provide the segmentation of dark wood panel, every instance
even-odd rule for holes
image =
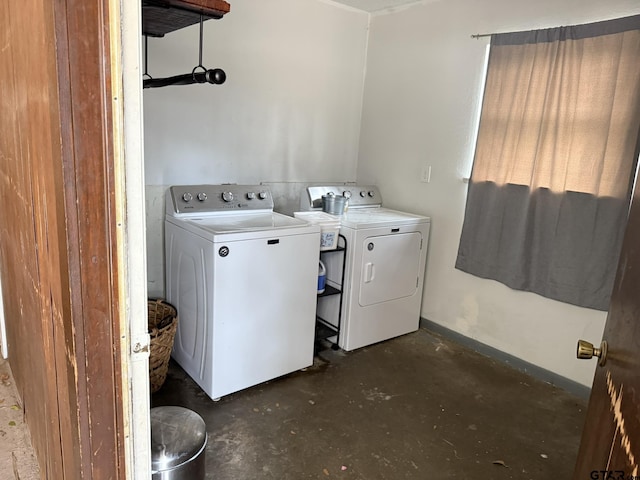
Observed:
[[[0,45],[0,83],[0,200],[4,204],[0,221],[0,261],[9,345],[9,358],[44,478],[125,478],[123,436],[118,294],[119,279],[116,236],[112,135],[108,0],[67,1],[25,0],[21,2],[0,2]]]
[[[49,220],[55,218],[55,200],[47,213],[43,208],[43,201],[48,202],[48,193],[39,187],[40,180],[48,175],[40,167],[57,164],[51,142],[58,134],[51,131],[50,111],[55,111],[55,95],[56,79],[55,64],[46,61],[55,54],[51,38],[51,7],[46,3],[36,0],[27,0],[18,4],[14,2],[2,2],[2,35],[8,35],[0,62],[2,91],[1,98],[11,106],[0,110],[4,142],[1,147],[3,181],[0,188],[4,210],[1,242],[2,246],[3,288],[5,292],[10,361],[42,470],[50,478],[62,478],[63,472],[58,411],[59,407],[53,344],[54,330],[51,319],[53,310],[48,286],[51,274],[48,248]],[[37,64],[38,75],[33,74]],[[53,87],[54,97],[50,96]]]
[[[640,313],[640,298],[638,294],[640,283],[640,189],[636,187],[632,200],[615,283],[603,338],[609,344],[605,365],[599,366],[596,370],[578,457],[574,474],[574,480],[590,478],[637,478],[640,472],[640,386]]]
[[[143,0],[142,5],[142,26],[143,34],[157,37],[161,37],[166,34],[194,24],[199,23],[201,14],[204,20],[213,19],[219,19],[224,15],[230,11],[230,5],[226,1],[220,0]]]
[[[74,34],[67,36],[58,56],[58,69],[65,69],[65,83],[61,82],[61,105],[63,133],[63,169],[69,245],[70,273],[81,288],[72,288],[72,322],[83,332],[82,345],[85,376],[79,384],[79,399],[85,400],[91,418],[81,430],[83,445],[83,467],[91,478],[125,478],[122,407],[118,290],[119,275],[116,248],[115,182],[113,164],[111,93],[108,0],[67,0],[58,20],[59,29]]]

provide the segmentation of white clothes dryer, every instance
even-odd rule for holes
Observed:
[[[344,295],[340,325],[339,346],[348,351],[415,331],[419,328],[423,285],[431,218],[384,208],[379,190],[374,186],[337,185],[307,187],[301,197],[301,207],[303,211],[322,209],[322,196],[331,193],[348,197],[348,207],[344,215],[335,215],[340,221],[340,234],[345,237],[347,246],[344,285],[340,285]],[[319,305],[318,315],[324,318],[331,318],[331,312],[319,310],[334,308],[325,302]],[[339,265],[328,265],[327,270],[336,272]],[[328,273],[328,279],[335,283],[339,278]]]
[[[273,211],[273,200],[269,189],[263,186],[227,185],[171,186],[166,195],[165,238],[167,300],[177,308],[179,318],[172,356],[213,400],[220,397],[312,365],[313,361],[318,249],[321,228]]]

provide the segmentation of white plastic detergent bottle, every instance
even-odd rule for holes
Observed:
[[[326,268],[323,262],[320,259],[319,263],[318,278],[317,289],[317,293],[319,294],[323,293],[325,289],[326,279]]]

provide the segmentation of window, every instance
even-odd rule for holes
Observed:
[[[477,142],[456,268],[481,277],[495,279],[515,289],[530,291],[555,299],[587,307],[607,310],[615,276],[638,154],[640,113],[640,15],[606,22],[528,32],[493,35]]]

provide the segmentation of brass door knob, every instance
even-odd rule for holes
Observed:
[[[577,359],[589,359],[595,356],[599,358],[599,365],[604,366],[606,362],[607,352],[608,346],[606,341],[601,342],[600,348],[595,348],[593,344],[589,342],[582,340],[578,340],[577,347]]]

